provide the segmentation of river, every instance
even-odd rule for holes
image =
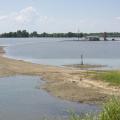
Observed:
[[[35,63],[44,64],[55,65],[60,66],[58,65],[74,64],[78,64],[81,62],[80,57],[82,53],[84,57],[84,63],[87,64],[95,64],[106,65],[108,68],[113,69],[119,69],[120,67],[120,52],[119,54],[120,48],[120,41],[106,41],[92,42],[88,41],[84,42],[80,41],[73,41],[72,39],[64,38],[58,38],[54,39],[50,38],[25,38],[27,39],[21,38],[16,38],[4,39],[4,38],[0,40],[0,44],[8,46],[7,48],[6,46],[6,56],[17,59],[21,59]]]
[[[73,41],[72,39],[64,38],[60,38],[55,39],[49,38],[8,38],[10,39],[5,38],[1,38],[0,41],[0,45],[3,46],[8,46],[4,49],[6,50],[6,54],[5,56],[16,59],[20,59],[33,62],[34,63],[44,64],[55,65],[59,66],[67,64],[76,64],[80,63],[80,57],[82,53],[84,56],[84,62],[90,64],[98,64],[110,66],[107,68],[114,69],[119,69],[120,67],[120,42],[118,41],[109,41],[91,42]],[[73,110],[77,113],[95,112],[95,113],[99,111],[99,106],[93,105],[83,104],[71,102],[63,100],[61,100],[51,95],[42,89],[38,89],[38,87],[42,85],[44,83],[40,78],[39,76],[21,76],[17,75],[19,76],[15,76],[0,78],[0,120],[39,120],[44,117],[60,117],[65,118],[69,115],[68,111]]]
[[[42,89],[37,89],[44,83],[40,78],[39,76],[22,76],[16,75],[18,76],[15,76],[0,78],[0,120],[40,120],[44,118],[48,118],[51,120],[54,118],[58,118],[65,119],[69,116],[69,113],[71,110],[76,112],[77,113],[95,112],[95,113],[99,111],[99,107],[96,105],[92,105],[76,103],[63,100],[61,100],[51,95]]]

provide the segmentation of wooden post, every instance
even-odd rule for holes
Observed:
[[[78,34],[78,42],[79,40],[79,32]]]
[[[81,65],[84,65],[83,58],[83,53],[81,56]]]

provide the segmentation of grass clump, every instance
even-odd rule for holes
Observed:
[[[118,71],[111,71],[107,72],[99,73],[95,74],[94,78],[96,79],[103,80],[106,82],[110,83],[112,85],[120,85],[120,72]]]
[[[87,114],[83,116],[82,115],[78,115],[74,113],[72,113],[69,120],[97,120],[98,119],[94,116]],[[97,119],[95,119],[95,118],[96,118]]]
[[[99,120],[120,120],[120,99],[114,98],[113,98],[109,100],[109,102],[104,105],[104,108],[102,112],[101,112],[99,116]]]
[[[75,114],[71,114],[70,120],[120,120],[120,98],[113,98],[109,100],[103,107],[103,111],[100,111],[102,112],[98,114],[100,115],[94,116],[90,115],[86,115],[83,117]]]

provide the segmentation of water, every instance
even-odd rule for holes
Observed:
[[[58,39],[54,38],[25,38],[27,39],[21,38],[23,39],[14,38],[6,39],[2,38],[1,40],[0,38],[0,45],[7,46],[9,46],[5,48],[6,52],[6,56],[11,57],[17,59],[21,59],[35,63],[55,65],[73,64],[77,64],[80,63],[80,57],[82,53],[84,56],[84,62],[90,64],[97,64],[108,65],[110,69],[119,69],[120,67],[120,41],[110,41],[106,42],[102,41],[98,42],[91,42],[85,41],[87,42],[72,41],[73,39],[64,38]],[[48,93],[41,89],[35,89],[43,83],[43,81],[41,81],[39,77],[27,76],[16,76],[12,77],[0,78],[0,120],[39,120],[45,116],[50,117],[48,118],[55,117],[61,117],[66,118],[67,115],[68,117],[68,110],[72,110],[71,109],[75,110],[75,112],[79,113],[94,112],[99,111],[99,107],[94,105],[82,104],[61,100],[57,98],[52,96]]]
[[[52,96],[43,90],[41,89],[37,89],[39,86],[43,84],[43,81],[37,76],[14,76],[12,77],[8,77],[0,78],[0,120],[39,120],[42,118],[46,117],[50,119],[51,118],[57,117],[58,118],[67,118],[69,109],[70,110],[75,110],[77,114],[78,113],[93,112],[98,112],[99,110],[98,106],[93,105],[81,104],[76,103],[72,102],[64,101]]]
[[[6,55],[13,58],[27,60],[25,61],[30,61],[34,63],[47,64],[51,65],[55,65],[60,66],[58,65],[73,64],[78,64],[81,62],[80,57],[82,53],[84,56],[84,62],[87,64],[94,64],[107,65],[109,69],[119,69],[120,67],[120,52],[119,54],[120,48],[120,41],[107,41],[93,42],[85,41],[87,42],[71,41],[75,38],[68,39],[70,38],[29,38],[23,39],[25,38],[20,39],[16,38],[17,39],[0,39],[0,44],[3,45],[10,45],[6,49],[7,52]]]

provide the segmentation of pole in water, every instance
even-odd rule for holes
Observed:
[[[80,37],[80,35],[79,37],[80,33],[80,30],[78,28],[78,42]]]
[[[81,65],[84,65],[83,58],[83,53],[81,56]]]

